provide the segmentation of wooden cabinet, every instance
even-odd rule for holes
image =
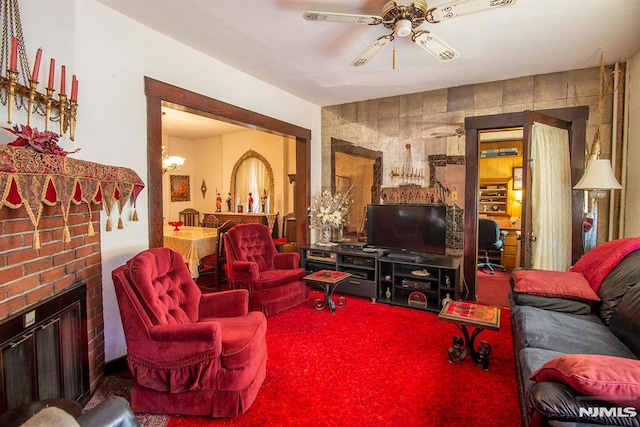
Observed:
[[[461,281],[461,257],[444,256],[432,257],[428,256],[417,262],[399,260],[384,256],[378,260],[380,278],[378,288],[380,302],[438,312],[442,306],[442,300],[447,297],[458,300]],[[417,304],[412,297],[417,294],[421,294]],[[426,300],[426,305],[418,304],[421,300]]]
[[[519,230],[508,229],[510,230],[506,230],[508,233],[505,237],[503,249],[501,257],[501,265],[502,265],[510,269],[517,267],[519,267],[520,249],[520,241],[518,240],[518,236]]]
[[[479,214],[484,214],[488,216],[509,216],[508,209],[509,193],[508,184],[508,180],[481,180],[479,187]]]
[[[351,273],[352,275],[346,282],[339,285],[335,292],[371,298],[373,302],[377,297],[376,293],[378,277],[378,265],[376,260],[381,255],[376,252],[364,252],[360,250],[353,250],[343,249],[339,247],[323,247],[313,245],[302,248],[302,260],[303,266],[308,273],[326,269]]]

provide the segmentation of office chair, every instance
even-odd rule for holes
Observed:
[[[504,239],[507,233],[506,231],[501,231],[497,222],[494,220],[483,218],[479,218],[478,237],[478,248],[484,250],[484,261],[478,263],[478,270],[482,269],[485,273],[488,268],[491,274],[494,274],[494,268],[500,268],[503,272],[507,271],[505,267],[499,264],[491,262],[489,258],[489,251],[494,250],[503,251]]]

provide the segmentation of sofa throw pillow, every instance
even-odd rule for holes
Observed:
[[[533,374],[530,379],[537,382],[558,382],[568,385],[580,393],[593,397],[606,402],[624,407],[632,406],[640,410],[640,360],[610,356],[581,354],[567,354],[548,361]]]
[[[599,301],[600,299],[581,273],[564,272],[545,270],[520,270],[512,272],[512,276],[514,285],[513,291],[526,294],[569,299],[584,301]]]

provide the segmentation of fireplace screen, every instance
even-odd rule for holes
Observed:
[[[88,392],[88,374],[86,346],[85,285],[50,300],[12,320],[21,320],[24,326],[32,317],[35,322],[5,342],[0,350],[2,393],[0,404],[0,412],[37,400],[60,398],[79,400]]]

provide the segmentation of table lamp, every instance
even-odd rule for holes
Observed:
[[[589,190],[589,196],[594,199],[593,212],[593,221],[594,239],[597,243],[597,215],[598,201],[606,196],[606,191],[622,188],[615,176],[612,169],[609,159],[594,159],[589,162],[586,170],[584,174],[577,184],[572,188],[575,190]],[[584,252],[588,251],[587,245],[585,244]]]

